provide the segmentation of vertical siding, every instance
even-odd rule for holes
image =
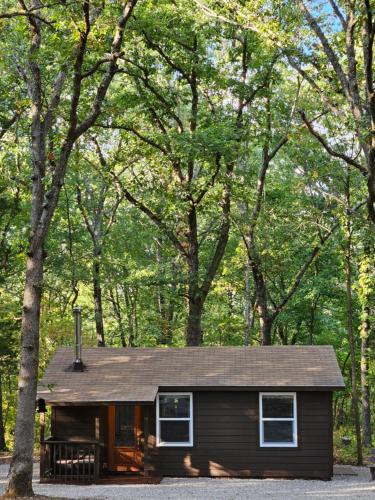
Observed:
[[[329,479],[332,475],[332,400],[330,392],[297,392],[298,436],[298,448],[260,448],[259,440],[258,392],[226,391],[200,391],[193,394],[194,432],[194,447],[156,447],[156,436],[155,408],[150,408],[149,462],[151,471],[156,474],[170,476],[229,476],[252,477],[299,477]],[[107,406],[102,406],[53,407],[51,427],[53,437],[57,439],[84,440],[95,440],[95,416],[100,418],[100,440],[104,445],[104,460],[106,460],[108,437],[107,432]]]
[[[232,476],[275,477],[304,477],[328,479],[332,476],[332,425],[331,392],[301,392],[297,394],[298,436],[298,448],[260,448],[259,440],[258,392],[194,392],[194,446],[189,448],[163,447],[158,448],[155,444],[155,412],[152,412],[150,431],[150,461],[153,471],[157,474],[183,476]]]

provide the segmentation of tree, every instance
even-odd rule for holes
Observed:
[[[73,17],[80,15],[80,23],[77,27],[79,41],[74,44],[74,55],[65,53],[62,49],[56,54],[57,45],[52,42],[54,36],[48,30],[51,24],[39,15],[44,6],[39,0],[33,0],[29,11],[23,1],[21,5],[29,25],[29,47],[23,64],[19,64],[17,68],[25,84],[30,101],[31,126],[32,184],[32,200],[30,218],[30,237],[27,254],[26,277],[22,315],[21,340],[21,356],[15,439],[15,443],[6,495],[10,497],[30,496],[32,492],[32,462],[34,435],[34,418],[39,352],[39,328],[45,254],[45,244],[49,229],[57,204],[71,152],[78,139],[93,126],[101,112],[103,103],[110,85],[118,69],[118,61],[124,37],[124,31],[137,0],[127,0],[117,22],[110,48],[110,56],[103,54],[92,64],[87,55],[91,44],[91,33],[101,12],[87,0],[69,8],[56,6],[55,15],[67,17],[68,11]],[[71,78],[71,99],[64,113],[62,107],[63,88]],[[51,75],[41,63],[43,56],[57,67],[55,78],[51,83]],[[96,94],[92,102],[82,104],[84,92],[84,82]],[[63,49],[67,49],[77,33],[71,30],[68,36],[65,32]],[[97,71],[102,66],[107,68],[97,81]],[[60,115],[56,121],[57,109]],[[24,37],[28,34],[25,27]],[[10,25],[7,30],[10,34]]]
[[[342,6],[334,0],[330,0],[323,15],[327,17],[327,9],[331,8],[334,19],[329,27],[311,13],[307,1],[298,0],[297,3],[310,29],[320,44],[322,53],[318,54],[315,49],[313,54],[300,47],[302,54],[300,61],[293,56],[289,57],[290,64],[310,83],[313,90],[321,96],[327,109],[333,113],[336,119],[340,119],[347,134],[355,137],[358,147],[356,151],[345,150],[334,137],[330,129],[329,138],[313,126],[305,113],[301,113],[302,118],[311,133],[332,157],[342,159],[349,165],[359,170],[366,179],[368,194],[367,208],[370,219],[375,225],[375,100],[373,66],[373,53],[375,30],[372,1],[368,0],[362,2],[348,1]],[[327,62],[333,71],[321,71]]]
[[[134,82],[133,97],[143,118],[143,130],[138,123],[111,121],[101,127],[120,130],[134,136],[138,143],[149,147],[151,155],[157,155],[157,163],[163,166],[163,176],[152,178],[154,194],[161,191],[164,207],[150,207],[129,188],[129,180],[125,181],[114,171],[113,177],[125,198],[150,218],[169,239],[187,266],[187,290],[188,312],[186,340],[188,345],[199,345],[203,339],[201,320],[206,300],[220,266],[229,236],[231,201],[231,185],[241,153],[242,144],[247,132],[246,124],[257,97],[261,94],[273,64],[273,54],[262,50],[255,36],[244,31],[218,30],[214,24],[200,23],[191,7],[188,11],[184,2],[179,2],[176,8],[180,9],[183,23],[176,27],[172,20],[176,15],[166,4],[160,3],[160,25],[154,22],[150,26],[150,13],[146,11],[143,18],[138,18],[138,34],[144,45],[138,45],[134,55],[125,59],[124,74]],[[207,209],[210,198],[215,200],[221,211]],[[211,254],[202,260],[203,245],[210,244]],[[224,48],[229,52],[229,64],[223,56]],[[208,227],[200,234],[203,220]]]
[[[77,181],[76,189],[77,193],[77,203],[86,227],[92,242],[92,273],[93,293],[97,342],[99,347],[104,347],[105,343],[103,313],[101,279],[101,258],[104,242],[115,220],[117,210],[123,198],[115,189],[114,199],[110,199],[110,186],[105,175],[109,168],[105,157],[96,136],[92,138],[100,166],[104,172],[96,180],[98,185],[94,185],[94,173]],[[94,166],[97,174],[98,169],[94,162]],[[88,158],[86,161],[91,162]],[[82,187],[84,191],[82,195]]]

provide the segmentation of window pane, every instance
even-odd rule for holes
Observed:
[[[264,437],[264,443],[293,443],[293,422],[289,421],[263,421]]]
[[[190,395],[183,396],[165,395],[159,395],[159,418],[190,418]]]
[[[189,442],[189,421],[160,421],[160,436],[162,442],[171,442],[169,443],[178,442]]]
[[[116,409],[115,441],[115,446],[120,446],[133,447],[135,444],[134,421],[134,407],[130,406],[117,406]]]
[[[262,396],[263,410],[263,418],[293,418],[293,396],[286,396],[278,395],[276,396]]]

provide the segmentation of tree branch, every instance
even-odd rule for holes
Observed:
[[[329,1],[331,5],[332,9],[336,15],[339,19],[344,30],[346,29],[347,23],[339,7],[335,1],[336,0],[329,0]]]
[[[43,205],[42,213],[38,215],[37,227],[30,245],[30,250],[31,254],[38,247],[45,237],[57,204],[60,191],[63,184],[65,173],[70,155],[73,147],[78,138],[83,134],[94,124],[100,113],[109,87],[117,70],[117,61],[119,57],[124,36],[125,28],[135,6],[138,0],[127,0],[122,10],[121,16],[117,24],[111,47],[111,60],[103,77],[97,89],[93,105],[87,117],[79,124],[77,124],[77,112],[80,99],[80,94],[81,86],[80,82],[81,76],[81,71],[86,44],[90,24],[88,4],[88,0],[84,0],[83,8],[86,28],[83,37],[78,46],[77,55],[75,65],[75,73],[73,83],[73,95],[71,105],[69,127],[67,134],[61,148],[58,160],[54,171],[50,190],[48,194],[48,202]]]
[[[303,265],[299,271],[292,285],[284,298],[278,305],[275,309],[272,315],[272,320],[274,320],[277,316],[283,309],[288,302],[292,297],[296,291],[300,284],[302,279],[320,251],[328,240],[340,226],[340,222],[337,222],[325,236],[320,239],[320,244],[316,245],[311,252]],[[367,203],[367,200],[359,203],[348,212],[352,214],[356,212],[363,206]]]
[[[301,11],[304,15],[310,27],[316,35],[320,41],[323,47],[323,49],[327,57],[336,73],[337,76],[348,99],[352,100],[349,88],[349,82],[339,61],[329,42],[315,18],[312,15],[309,10],[306,6],[303,0],[296,0],[297,4],[298,4]]]
[[[134,206],[140,210],[165,233],[176,249],[180,253],[186,258],[187,256],[186,250],[175,234],[164,222],[161,217],[156,214],[150,209],[144,205],[141,201],[135,198],[125,187],[119,178],[113,170],[109,173],[115,182],[118,189],[129,202]]]
[[[308,120],[305,113],[303,111],[299,111],[300,116],[311,134],[319,141],[327,152],[332,156],[340,159],[344,161],[348,164],[355,167],[363,174],[367,174],[367,169],[359,163],[354,160],[345,154],[336,151],[331,148],[328,143],[314,128],[311,121]]]
[[[132,126],[122,125],[115,123],[110,124],[112,125],[101,124],[97,124],[96,127],[107,129],[124,130],[133,134],[137,137],[143,142],[157,149],[167,156],[169,156],[169,152],[162,146],[133,127]]]
[[[20,116],[20,112],[15,112],[12,117],[1,124],[0,133],[0,139],[4,136],[9,129],[10,129]]]
[[[318,94],[321,100],[332,112],[336,116],[342,114],[338,107],[331,102],[325,95],[322,89],[318,85],[313,77],[312,77],[303,69],[301,67],[292,56],[288,55],[287,58],[289,63],[309,84]]]
[[[45,133],[48,133],[52,125],[52,122],[55,110],[56,110],[59,104],[61,95],[66,76],[66,71],[61,71],[57,76],[53,88],[53,90],[49,105],[48,106],[46,114],[43,121],[43,126]]]

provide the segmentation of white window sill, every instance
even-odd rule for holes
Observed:
[[[157,443],[157,447],[193,447],[193,443],[188,442],[184,443],[170,443],[160,442],[162,443]]]
[[[299,444],[295,443],[286,444],[280,443],[262,443],[261,442],[260,447],[265,448],[273,447],[282,448],[297,448]]]

